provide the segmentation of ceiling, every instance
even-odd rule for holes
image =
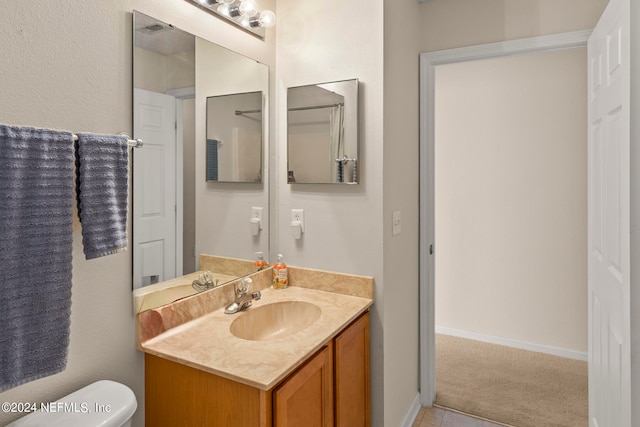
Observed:
[[[195,50],[195,37],[192,35],[163,22],[157,20],[141,13],[136,13],[134,21],[135,29],[134,40],[135,38],[135,46],[147,50],[163,55],[169,55],[181,52],[191,51]]]

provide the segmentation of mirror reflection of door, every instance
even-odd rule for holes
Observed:
[[[183,148],[194,146],[194,110],[191,106],[195,93],[195,40],[194,36],[142,14],[136,12],[134,18],[134,135],[145,142],[145,147],[133,155],[133,282],[135,288],[170,279],[195,269],[192,223],[185,226],[184,218],[193,218],[193,192],[184,193],[184,186],[188,187],[189,178],[183,180],[184,161],[188,163],[194,161],[184,156]]]

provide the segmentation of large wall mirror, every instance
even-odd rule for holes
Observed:
[[[251,261],[255,252],[269,253],[269,201],[265,150],[268,143],[265,130],[267,118],[269,71],[266,65],[215,44],[134,10],[134,84],[133,105],[134,136],[144,141],[144,147],[133,152],[133,216],[132,233],[134,293],[152,285],[200,270],[199,259],[201,254]],[[218,151],[218,171],[226,182],[207,182],[207,142],[217,138],[222,142]],[[251,227],[251,217],[256,208],[261,208],[263,228],[256,234]],[[248,267],[246,271],[214,271],[230,280],[254,271]],[[229,106],[214,105],[216,100],[234,100]],[[261,110],[240,116],[235,116],[236,110]],[[226,119],[231,114],[235,120]]]
[[[287,88],[288,183],[326,183],[357,184],[359,179],[358,172],[358,79]]]

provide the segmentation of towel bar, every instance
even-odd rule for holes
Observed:
[[[130,147],[137,148],[141,148],[143,145],[143,141],[140,139],[131,139],[131,138],[128,134],[124,133],[120,133],[119,136],[124,136],[128,138],[128,146]],[[74,141],[78,141],[78,137],[75,133],[73,136]]]

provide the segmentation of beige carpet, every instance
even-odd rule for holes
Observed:
[[[588,427],[588,386],[587,363],[570,359],[444,335],[436,334],[436,404],[472,415],[519,427]]]

